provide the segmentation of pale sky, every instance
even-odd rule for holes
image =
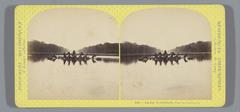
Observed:
[[[207,20],[204,16],[199,13],[187,9],[173,8],[161,8],[147,9],[131,13],[129,16],[127,16],[119,28],[118,25],[113,17],[104,12],[89,9],[71,8],[62,8],[60,9],[54,9],[43,12],[37,15],[31,20],[29,28],[29,40],[36,40],[43,41],[47,43],[53,43],[64,47],[70,50],[77,50],[88,46],[106,42],[119,42],[126,41],[135,42],[139,44],[146,44],[158,48],[162,50],[168,50],[182,45],[187,44],[201,40],[202,41],[211,41],[211,33],[210,26]]]
[[[187,9],[173,8],[155,8],[153,9],[148,9],[135,12],[129,15],[125,20],[121,28],[122,32],[122,36],[121,40],[123,41],[127,41],[134,42],[141,44],[146,44],[151,46],[156,47],[162,50],[169,50],[178,46],[184,45],[187,44],[201,40],[202,41],[211,41],[211,33],[210,26],[206,18],[202,15],[196,12]]]
[[[31,21],[29,28],[29,40],[36,40],[43,41],[47,43],[53,43],[64,47],[70,50],[77,50],[90,45],[93,45],[106,42],[118,42],[119,30],[116,22],[114,18],[106,13],[104,12],[93,10],[88,9],[70,8],[66,9],[62,8],[60,9],[54,9],[43,12],[35,16]]]

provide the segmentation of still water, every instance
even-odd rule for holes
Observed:
[[[137,58],[132,58],[128,59],[111,56],[106,56],[104,57],[99,57],[94,61],[90,59],[87,63],[83,63],[75,62],[75,64],[66,62],[62,60],[58,59],[54,61],[46,59],[42,59],[38,60],[30,58],[28,76],[29,84],[29,99],[93,99],[97,100],[124,99],[165,99],[211,99],[211,59],[194,59],[186,61],[182,60],[178,62],[168,62],[165,64],[155,63],[153,60],[141,61]]]

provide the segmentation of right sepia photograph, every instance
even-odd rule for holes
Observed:
[[[124,21],[121,28],[121,35],[122,33],[120,48],[121,74],[121,86],[122,90],[121,93],[122,99],[129,100],[178,100],[211,99],[211,30],[207,19],[199,13],[191,10],[178,8],[153,8],[134,12],[127,16]]]

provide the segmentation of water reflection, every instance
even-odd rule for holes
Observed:
[[[141,62],[146,63],[150,61],[154,62],[155,65],[175,65],[180,64],[180,61],[185,63],[189,61],[195,60],[200,62],[201,61],[207,60],[211,60],[211,55],[209,54],[203,54],[179,55],[173,55],[169,54],[168,56],[161,56],[154,54],[156,55],[142,56],[121,56],[121,64],[127,65],[132,64],[136,64],[134,63]],[[119,57],[117,56],[103,56],[87,55],[73,56],[55,55],[29,55],[29,57],[30,61],[35,62],[44,61],[46,60],[54,62],[57,60],[61,60],[64,65],[76,65],[78,62],[78,65],[87,65],[88,63],[92,63],[92,64],[100,62],[109,63],[118,63],[119,61]]]
[[[62,61],[64,65],[76,65],[77,62],[80,65],[87,65],[89,62],[94,63],[100,62],[109,63],[117,63],[119,62],[119,58],[116,56],[98,56],[90,55],[78,56],[70,57],[62,55],[29,55],[29,60],[33,62],[46,61],[46,60],[54,62],[57,60],[61,60]]]
[[[69,98],[92,99],[97,98],[102,99],[106,99],[110,96],[109,91],[114,98],[118,98],[116,93],[122,92],[122,98],[127,100],[146,99],[197,99],[202,98],[207,99],[211,98],[211,60],[211,55],[189,55],[185,56],[185,62],[184,59],[184,55],[179,56],[179,58],[165,60],[160,58],[155,60],[155,55],[147,56],[121,56],[119,59],[119,56],[95,56],[92,60],[92,55],[87,55],[86,60],[80,60],[78,55],[77,58],[63,58],[63,55],[30,55],[28,59],[32,60],[29,63],[29,83],[31,98]],[[121,76],[121,89],[118,88],[119,76]],[[65,90],[69,90],[58,96],[54,95]],[[41,92],[49,88],[49,92]],[[118,64],[121,59],[121,65]]]
[[[185,63],[193,60],[196,60],[200,62],[201,61],[207,60],[211,60],[211,55],[209,54],[192,54],[190,55],[170,55],[167,57],[160,57],[156,55],[150,56],[121,56],[121,63],[125,65],[133,64],[139,62],[148,63],[146,62],[152,61],[156,64],[154,65],[175,65],[180,64],[180,62],[182,59],[184,63],[185,61]]]

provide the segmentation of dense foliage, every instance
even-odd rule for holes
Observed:
[[[67,49],[57,45],[53,44],[49,44],[35,40],[27,42],[30,43],[27,45],[29,45],[28,49],[29,53],[61,53],[69,51]]]
[[[202,41],[197,41],[199,42],[189,43],[191,44],[184,45],[177,47],[171,51],[178,52],[211,52],[211,42],[209,41],[204,42]]]
[[[139,54],[150,53],[154,53],[158,51],[158,49],[145,45],[139,45],[135,43],[125,42],[124,43],[120,43],[121,49],[121,54]],[[86,47],[82,49],[79,50],[79,52],[90,53],[114,53],[118,54],[119,52],[119,43],[106,43],[102,44],[98,44],[93,46]]]
[[[88,53],[107,53],[105,54],[109,53],[114,54],[118,54],[119,52],[119,44],[117,43],[105,43],[103,44],[99,44],[87,47],[85,47],[79,50],[79,52]]]
[[[160,50],[157,49],[153,47],[147,46],[149,45],[139,45],[135,43],[126,42],[124,43],[119,44],[121,45],[121,54],[124,54],[122,55],[127,54],[146,54],[159,52]]]

